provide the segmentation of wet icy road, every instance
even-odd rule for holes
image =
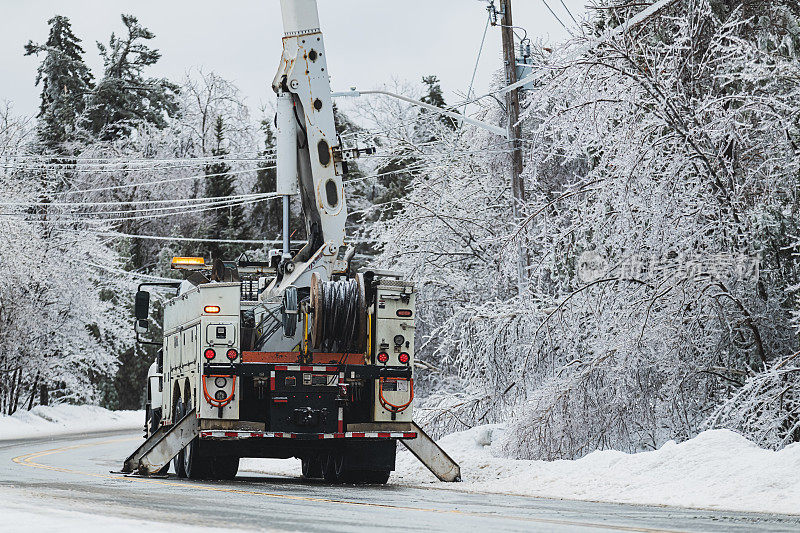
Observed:
[[[292,531],[349,531],[387,529],[410,531],[574,531],[594,530],[615,531],[800,531],[800,517],[708,511],[543,499],[491,494],[474,494],[447,490],[396,485],[379,486],[330,486],[318,481],[242,473],[232,482],[198,482],[188,480],[127,478],[108,472],[119,468],[123,459],[142,440],[139,432],[119,432],[34,440],[0,441],[0,488],[43,508],[76,511],[109,517],[144,519],[162,523],[166,531],[174,524],[223,528]],[[35,523],[3,524],[10,531],[37,531]],[[0,514],[4,504],[0,498]]]

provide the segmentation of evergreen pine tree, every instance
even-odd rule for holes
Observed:
[[[37,135],[40,146],[50,152],[58,152],[64,143],[74,139],[77,120],[85,107],[86,96],[92,87],[92,74],[82,58],[84,51],[80,44],[81,40],[73,33],[70,21],[67,17],[57,15],[47,21],[50,28],[48,39],[44,45],[29,41],[25,48],[25,55],[45,55],[37,70],[36,85],[42,87],[38,119]]]
[[[126,37],[118,37],[112,33],[108,45],[97,43],[104,65],[104,76],[93,93],[83,121],[85,127],[101,140],[114,140],[128,135],[137,125],[150,124],[162,129],[167,126],[167,117],[175,117],[179,108],[176,96],[180,88],[166,79],[144,78],[144,70],[158,62],[161,56],[160,52],[149,47],[146,42],[154,38],[155,34],[142,26],[134,16],[122,14],[122,20],[127,29]]]
[[[422,78],[422,82],[427,88],[427,93],[420,99],[423,102],[443,109],[447,107],[441,87],[439,78],[433,74]],[[453,131],[458,126],[455,120],[444,115],[437,115],[437,120]],[[422,108],[420,112],[421,116],[430,112]]]
[[[263,201],[254,204],[251,214],[251,226],[256,234],[250,238],[276,239],[280,237],[282,211],[278,201]],[[261,128],[265,136],[263,157],[269,162],[260,163],[252,193],[275,193],[277,184],[277,174],[274,161],[275,157],[276,141],[268,120],[264,120],[261,124]]]
[[[235,195],[235,178],[228,173],[231,169],[230,165],[224,160],[224,156],[228,154],[225,144],[224,129],[224,121],[222,117],[218,116],[215,123],[214,132],[214,141],[215,145],[211,154],[219,159],[206,167],[205,192],[205,198],[217,198]],[[206,238],[215,239],[244,239],[245,227],[244,211],[242,205],[234,205],[223,208],[209,211]],[[242,245],[209,243],[207,248],[212,258],[233,259],[243,251]]]
[[[376,171],[382,176],[378,180],[384,191],[375,201],[379,204],[385,204],[381,211],[383,218],[393,218],[402,206],[399,201],[405,196],[407,187],[416,173],[415,167],[420,161],[409,148],[401,148]],[[427,88],[426,94],[421,98],[422,102],[442,108],[446,108],[446,104],[438,77],[434,75],[422,77],[422,82]],[[435,132],[423,122],[415,128],[415,133],[420,142],[434,142],[437,138]],[[436,119],[449,128],[454,130],[456,126],[455,120],[439,114]],[[431,112],[421,108],[420,117],[425,116]]]

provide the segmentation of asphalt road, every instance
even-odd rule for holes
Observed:
[[[360,531],[384,529],[401,529],[405,531],[586,531],[800,531],[800,517],[710,511],[531,498],[504,495],[464,493],[458,491],[395,485],[379,486],[330,486],[318,481],[243,473],[231,482],[200,482],[176,479],[148,479],[116,475],[109,472],[120,468],[121,462],[140,441],[140,432],[118,432],[32,440],[0,441],[0,488],[11,488],[36,499],[39,505],[106,516],[145,519],[161,522],[167,531],[170,524],[198,525],[225,528],[295,531]]]

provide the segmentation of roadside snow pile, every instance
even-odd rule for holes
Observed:
[[[241,458],[240,463],[239,472],[251,472],[260,473],[268,475],[275,475],[283,477],[299,477],[301,474],[301,463],[299,459],[292,458],[288,459],[260,458]]]
[[[413,484],[428,482],[468,491],[500,492],[530,496],[748,511],[799,514],[800,508],[800,443],[793,444],[778,452],[763,449],[730,430],[707,431],[688,441],[678,444],[671,441],[654,451],[631,454],[615,451],[597,451],[575,461],[524,461],[497,457],[504,430],[501,425],[486,425],[446,436],[438,442],[460,465],[464,482],[460,484],[440,484],[409,452],[398,452],[397,470],[392,477],[394,483]]]
[[[141,411],[110,411],[101,407],[85,405],[63,405],[37,406],[30,411],[19,411],[11,416],[0,415],[0,440],[37,437],[84,432],[125,429],[135,429],[143,426],[145,414]]]

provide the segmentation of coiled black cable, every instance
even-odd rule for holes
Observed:
[[[358,284],[355,280],[326,281],[320,284],[322,308],[319,319],[323,320],[320,329],[322,351],[330,353],[360,353],[361,340],[358,336],[363,318],[359,312],[362,306],[361,297]]]

